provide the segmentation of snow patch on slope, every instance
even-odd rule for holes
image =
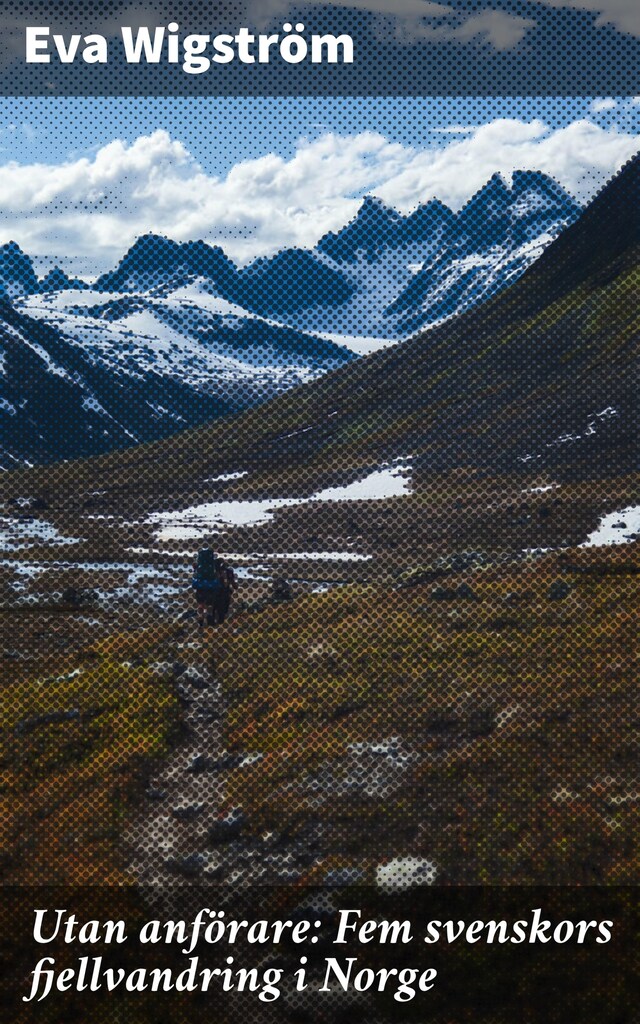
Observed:
[[[348,485],[325,488],[307,498],[275,498],[260,500],[231,500],[205,503],[178,511],[153,513],[149,518],[149,522],[159,527],[155,537],[160,541],[198,539],[206,536],[212,529],[256,525],[269,521],[272,514],[282,508],[309,504],[313,502],[372,501],[402,496],[410,492],[410,479],[406,465],[394,465],[375,470],[367,476]]]

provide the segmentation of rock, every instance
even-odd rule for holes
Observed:
[[[340,656],[338,651],[333,647],[325,643],[320,642],[312,645],[305,650],[305,661],[312,666],[330,672],[337,672],[340,668]]]
[[[377,865],[375,873],[376,886],[384,892],[391,893],[399,892],[416,887],[433,885],[439,872],[435,863],[431,860],[415,856],[396,858],[385,864]]]
[[[180,662],[158,662],[150,665],[150,670],[154,676],[158,677],[166,682],[173,682],[182,677],[187,670],[187,666]]]
[[[209,841],[214,844],[221,844],[232,841],[239,836],[247,825],[247,820],[242,808],[233,808],[218,817],[210,826],[208,831]]]
[[[264,760],[265,754],[258,752],[254,752],[244,757],[242,757],[237,765],[233,765],[233,767],[238,767],[243,769],[248,768]]]
[[[571,712],[567,708],[561,707],[550,708],[535,715],[535,718],[549,724],[556,723],[566,724],[571,717]]]
[[[519,619],[503,616],[499,616],[488,621],[486,625],[487,629],[499,632],[504,630],[511,629],[521,630],[521,629],[525,628],[523,623]]]
[[[245,758],[243,754],[228,754],[211,764],[211,771],[221,772],[234,770],[244,764]]]
[[[189,821],[195,819],[205,810],[205,803],[199,803],[197,804],[183,804],[175,806],[172,810],[173,816],[181,820]]]
[[[205,854],[199,853],[193,853],[183,857],[169,858],[165,863],[166,868],[171,872],[188,877],[194,877],[203,871],[207,865],[207,858]]]
[[[465,583],[456,588],[437,587],[431,594],[432,599],[437,600],[449,601],[456,600],[477,600],[476,596],[472,589],[468,584]]]
[[[194,688],[194,689],[202,691],[207,689],[209,684],[206,678],[194,668],[188,668],[181,674],[180,678],[181,684],[186,684]]]
[[[398,590],[420,586],[432,582],[448,574],[448,570],[444,568],[422,568],[422,567],[410,571],[405,576],[397,585]]]
[[[296,868],[289,868],[285,867],[278,871],[278,880],[281,884],[288,885],[292,885],[300,881],[303,876],[303,872]]]
[[[199,774],[210,770],[213,762],[203,754],[199,754],[194,756],[184,771],[194,774]]]
[[[560,783],[550,792],[550,799],[557,803],[569,803],[574,802],[580,799],[580,793],[572,790],[569,784]]]
[[[407,756],[403,741],[400,737],[392,737],[388,740],[379,742],[362,742],[351,744],[348,748],[348,753],[359,757],[370,755],[377,758],[382,757],[396,759],[403,755]]]
[[[220,880],[224,873],[224,863],[210,854],[206,855],[206,863],[203,869],[203,876],[209,881],[215,881]]]
[[[504,603],[511,605],[526,603],[532,600],[534,595],[532,591],[528,590],[520,592],[512,592],[506,595],[504,599]]]
[[[218,708],[207,705],[196,707],[195,712],[196,717],[205,724],[208,724],[218,720],[221,716],[221,712]]]
[[[636,575],[640,574],[640,566],[636,564],[628,562],[614,564],[603,562],[591,563],[583,565],[565,560],[567,556],[561,556],[564,560],[560,565],[561,570],[567,573],[602,577],[622,575]],[[635,539],[636,535],[630,535],[629,540]]]
[[[361,710],[365,707],[365,704],[361,702],[349,702],[337,706],[330,715],[331,720],[339,720],[357,712]]]
[[[167,795],[166,791],[159,788],[149,787],[145,793],[147,799],[154,801],[162,801],[166,799]]]
[[[158,662],[160,663],[155,663],[150,666],[150,670],[153,676],[160,678],[162,681],[169,682],[175,678],[173,664],[168,662]]]
[[[188,687],[181,683],[177,683],[175,689],[176,694],[181,703],[188,705],[193,703],[194,698]]]
[[[97,594],[91,590],[81,590],[72,586],[64,589],[61,594],[61,604],[75,608],[80,608],[97,601]]]
[[[571,594],[571,586],[563,581],[556,581],[547,589],[547,600],[564,600]]]
[[[313,927],[313,922],[320,920],[323,925],[331,926],[335,916],[335,904],[333,895],[325,891],[325,885],[321,888],[307,891],[303,902],[294,907],[289,913],[290,919],[295,923],[306,921],[310,922]],[[362,869],[347,867],[346,871],[358,871]],[[332,869],[338,872],[343,869]]]
[[[63,604],[72,606],[73,607],[78,607],[81,603],[81,593],[74,587],[67,587],[62,591],[61,600]]]
[[[294,854],[296,867],[301,868],[309,868],[315,864],[319,859],[317,854],[309,850],[300,848]]]
[[[271,600],[277,603],[289,602],[293,600],[293,595],[291,586],[287,580],[283,578],[273,580],[271,592]]]
[[[62,724],[71,721],[76,721],[80,719],[80,712],[77,708],[63,712],[53,712],[27,719],[23,719],[18,722],[15,727],[15,734],[20,735],[28,734],[39,728],[49,726],[47,725]]]
[[[425,727],[428,732],[440,735],[450,733],[458,729],[460,726],[459,716],[456,709],[453,708],[449,709],[432,709],[426,714]]]
[[[496,716],[496,728],[501,729],[509,725],[509,723],[522,719],[524,712],[523,706],[518,704],[514,704],[500,710]]]
[[[494,730],[496,726],[496,715],[494,709],[489,707],[473,709],[469,714],[467,726],[467,732],[470,737],[480,737],[490,735]]]
[[[324,879],[323,885],[332,888],[343,888],[351,886],[364,884],[366,880],[366,875],[363,869],[355,866],[335,869],[328,871]]]

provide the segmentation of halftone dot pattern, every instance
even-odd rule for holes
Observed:
[[[168,24],[177,24],[178,60],[169,60],[168,41],[155,59],[135,59],[124,46],[121,28],[131,24],[131,11],[125,5],[109,5],[107,13],[61,2],[21,4],[18,12],[5,3],[1,13],[6,30],[0,38],[0,95],[117,96],[274,96],[541,95],[635,95],[639,92],[637,26],[630,13],[613,18],[619,32],[577,5],[558,8],[535,7],[535,17],[522,17],[523,8],[506,2],[501,9],[454,0],[444,11],[429,9],[423,18],[417,11],[376,4],[370,9],[342,4],[305,4],[297,20],[278,3],[271,5],[239,2],[217,4],[214,10],[202,3],[155,4],[144,10],[146,27],[169,34]],[[49,62],[26,62],[26,26],[53,26],[66,46],[73,33],[81,37],[75,59],[59,60],[51,36],[42,38],[39,56],[49,56]],[[314,39],[328,34],[337,38],[347,34],[353,41],[353,63],[339,56],[336,63],[328,61],[326,47],[319,63],[311,60]],[[185,37],[194,33],[205,36],[202,56],[209,62],[201,74],[185,73]],[[243,27],[255,35],[278,37],[267,61],[259,60],[257,37],[244,58],[238,34]],[[85,62],[83,35],[101,33],[108,51],[106,61]],[[214,39],[226,35],[231,61],[216,64]],[[303,50],[302,62],[288,63],[287,39]]]
[[[6,487],[0,518],[6,552],[2,563],[3,681],[2,824],[7,882],[81,886],[138,883],[176,914],[194,886],[232,909],[261,886],[268,895],[318,885],[326,899],[350,886],[383,896],[431,886],[621,886],[638,882],[637,651],[638,498],[635,488],[638,199],[640,166],[636,156],[584,211],[551,177],[526,171],[494,177],[457,213],[432,196],[407,216],[368,196],[350,224],[324,235],[313,250],[294,246],[243,265],[211,241],[145,233],[90,287],[73,266],[49,267],[45,276],[14,241],[0,249],[3,437]],[[256,1021],[376,1019],[368,1000],[328,1003],[319,1019],[307,1001],[246,1011]],[[194,562],[206,545],[236,573],[227,621],[203,594]],[[399,266],[405,269],[382,311],[391,328],[382,349],[363,359],[339,343],[342,335],[368,338],[371,311]],[[94,203],[117,210],[117,199],[101,194]]]

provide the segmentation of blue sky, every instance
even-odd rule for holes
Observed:
[[[436,196],[456,210],[497,171],[508,177],[514,169],[539,169],[552,176],[584,203],[640,148],[640,102],[634,98],[576,100],[332,99],[32,99],[0,99],[0,243],[14,239],[35,258],[41,271],[58,261],[68,270],[91,276],[111,267],[138,235],[152,230],[182,240],[201,238],[221,245],[239,263],[292,245],[311,246],[328,230],[337,230],[355,215],[363,195],[372,194],[405,213]]]
[[[288,246],[312,246],[327,230],[337,230],[355,215],[364,195],[375,195],[404,213],[435,197],[457,210],[497,171],[507,178],[516,169],[545,171],[585,204],[640,147],[640,99],[601,97],[586,99],[364,99],[60,98],[0,99],[0,242],[16,239],[44,271],[55,261],[77,273],[92,275],[112,266],[138,235],[152,230],[182,240],[198,238],[221,245],[236,261],[245,262]],[[491,91],[504,69],[519,64],[528,79],[549,70],[571,90],[572,76],[580,66],[588,81],[640,66],[640,3],[636,0],[331,0],[234,0],[192,12],[195,27],[221,29],[224,20],[270,30],[293,18],[292,5],[313,29],[354,29],[361,45],[360,63],[373,53],[382,61],[370,70],[392,80],[394,68],[423,69],[439,62],[454,75],[470,66],[485,84],[476,91]],[[77,8],[53,3],[67,28],[116,32],[111,8]],[[0,34],[0,70],[4,86],[18,83],[25,66],[16,31]],[[131,15],[140,24],[157,24],[159,7],[142,0]],[[27,3],[16,8],[16,25],[27,13]],[[89,81],[78,71],[84,89]]]
[[[208,173],[223,176],[239,161],[253,159],[272,152],[290,160],[301,136],[313,140],[329,132],[347,136],[371,130],[383,133],[389,140],[418,148],[444,147],[451,141],[450,126],[476,126],[493,121],[498,116],[526,120],[541,119],[553,130],[585,118],[606,129],[617,125],[621,131],[640,132],[640,104],[619,99],[614,107],[591,98],[473,99],[368,98],[356,99],[321,98],[191,99],[169,98],[35,98],[20,99],[0,98],[0,164],[12,159],[22,164],[40,163],[55,164],[91,155],[117,137],[130,143],[161,128],[183,143]]]

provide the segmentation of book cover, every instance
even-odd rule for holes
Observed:
[[[0,777],[3,996],[7,1021],[410,1022],[632,1022],[638,862],[637,578],[638,574],[637,393],[640,101],[640,14],[622,0],[340,0],[332,3],[240,2],[203,5],[0,4],[0,606],[3,634]]]

